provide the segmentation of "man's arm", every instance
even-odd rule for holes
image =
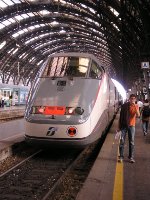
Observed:
[[[140,117],[139,106],[134,104],[135,106],[136,113],[137,117]]]

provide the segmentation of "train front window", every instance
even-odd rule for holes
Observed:
[[[86,76],[88,69],[90,61],[90,59],[89,58],[81,57],[54,57],[52,58],[51,58],[46,67],[42,75],[42,77],[61,77],[65,76],[82,77],[86,77]]]
[[[101,79],[102,75],[103,71],[102,73],[102,70],[95,61],[92,61],[90,70],[89,77],[95,79]]]

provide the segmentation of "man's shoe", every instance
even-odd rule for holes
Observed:
[[[130,158],[130,163],[135,163],[135,160],[132,158]]]
[[[144,130],[144,136],[148,135],[147,134],[146,130],[145,132]]]
[[[123,162],[123,158],[119,158],[118,161],[118,162],[122,163]]]

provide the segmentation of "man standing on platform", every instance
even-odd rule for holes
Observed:
[[[137,104],[135,104],[136,98],[137,97],[133,94],[131,94],[129,100],[129,102],[124,103],[121,108],[119,123],[119,130],[121,131],[121,135],[119,147],[119,152],[120,154],[118,162],[123,162],[124,154],[124,146],[125,142],[126,134],[128,131],[129,149],[129,155],[128,157],[131,163],[133,163],[135,162],[134,157],[134,146],[135,130],[136,116],[140,117],[140,115],[139,108]]]

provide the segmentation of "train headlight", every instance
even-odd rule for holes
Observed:
[[[33,106],[31,110],[31,114],[43,114],[45,110],[45,107],[43,106]]]
[[[85,110],[80,107],[75,107],[77,108],[71,107],[66,107],[65,115],[82,115],[84,111]]]
[[[67,109],[68,114],[71,114],[69,115],[74,114],[74,108],[71,107]]]

